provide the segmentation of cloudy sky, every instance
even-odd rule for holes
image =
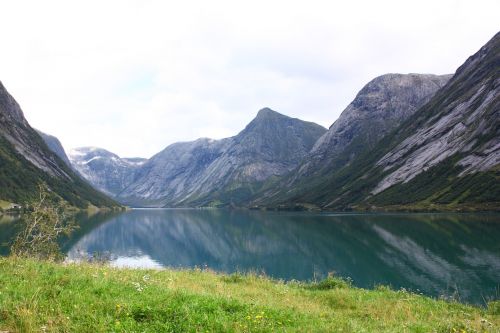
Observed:
[[[292,1],[235,1],[138,1],[40,1],[6,0],[0,2],[0,28],[1,34],[0,79],[19,103],[32,126],[57,136],[67,149],[80,146],[99,146],[124,156],[149,157],[171,143],[204,137],[219,138],[235,135],[252,119],[260,108],[267,106],[287,115],[316,122],[328,128],[368,80],[385,73],[451,73],[500,29],[498,17],[500,6],[499,0],[455,1]]]

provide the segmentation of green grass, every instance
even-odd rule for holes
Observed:
[[[486,309],[433,299],[403,291],[393,291],[386,287],[380,287],[372,291],[352,287],[348,282],[330,277],[324,281],[310,284],[276,281],[261,276],[240,274],[224,275],[202,270],[146,270],[116,269],[105,266],[86,264],[60,264],[12,258],[0,258],[0,331],[19,332],[264,332],[274,331],[281,332],[498,332],[500,328],[500,303],[493,303]]]
[[[9,209],[12,205],[12,203],[7,201],[6,201],[0,199],[0,212],[1,210],[5,210]]]

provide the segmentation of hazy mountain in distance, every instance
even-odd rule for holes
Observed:
[[[81,147],[70,150],[69,154],[69,158],[74,169],[78,171],[81,175],[95,187],[100,190],[109,195],[114,196],[119,193],[134,180],[134,176],[137,169],[145,163],[146,159],[142,158],[120,158],[119,156],[104,149],[95,147]]]

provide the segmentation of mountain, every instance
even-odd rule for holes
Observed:
[[[97,206],[117,206],[118,204],[95,190],[71,170],[58,155],[52,152],[39,134],[27,122],[19,105],[0,82],[0,199],[11,202],[21,203],[35,196],[39,182],[45,182],[51,190],[60,196],[73,206],[86,208],[90,205]]]
[[[349,163],[362,152],[373,148],[378,141],[407,119],[424,104],[450,79],[452,75],[410,74],[387,74],[378,77],[367,83],[329,129],[315,144],[309,156],[294,175],[294,179],[313,174],[320,174],[324,172],[330,172]]]
[[[375,163],[376,167],[383,170],[383,179],[370,191],[374,197],[369,200],[375,204],[403,204],[425,202],[443,205],[470,205],[479,204],[498,208],[500,199],[500,36],[498,32],[490,41],[460,67],[448,84],[407,123],[394,134],[389,150]]]
[[[500,32],[483,47],[460,67],[453,76],[430,100],[392,132],[367,151],[361,154],[344,167],[314,178],[287,192],[274,193],[273,204],[288,206],[311,204],[327,209],[375,209],[379,208],[432,209],[498,209],[500,194],[500,89]]]
[[[76,148],[71,150],[69,158],[74,169],[76,170],[96,188],[109,195],[113,196],[120,192],[134,180],[135,171],[147,160],[140,158],[122,158],[102,148],[89,147]]]
[[[190,142],[175,143],[154,156],[139,168],[135,181],[122,191],[118,197],[121,201],[136,205],[170,206],[239,205],[246,201],[259,187],[261,183],[271,178],[281,176],[293,170],[308,153],[319,137],[327,130],[316,124],[285,116],[268,108],[264,108],[258,112],[257,116],[236,136],[220,140],[200,139]]]
[[[35,129],[39,135],[40,135],[51,151],[55,153],[62,161],[66,163],[66,165],[71,167],[71,164],[61,143],[57,137],[47,134],[37,129]]]
[[[336,121],[332,124],[327,132],[319,138],[308,155],[297,168],[274,183],[264,187],[265,191],[257,194],[252,204],[260,205],[272,199],[280,200],[287,199],[294,195],[299,191],[314,190],[315,186],[322,185],[325,178],[353,162],[357,157],[374,148],[381,139],[400,125],[419,109],[423,105],[450,79],[452,75],[412,74],[385,74],[374,79],[364,86]]]

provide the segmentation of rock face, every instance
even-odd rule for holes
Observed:
[[[122,158],[102,148],[89,147],[76,148],[71,150],[69,158],[74,169],[76,170],[96,188],[109,195],[113,196],[120,192],[134,180],[135,173],[139,167],[145,163],[146,159],[138,158]]]
[[[331,126],[327,132],[319,138],[308,155],[296,169],[288,174],[279,181],[278,185],[268,187],[252,199],[251,205],[265,205],[271,202],[289,204],[297,201],[302,202],[312,201],[309,194],[326,194],[331,189],[317,189],[328,183],[329,178],[344,167],[348,166],[360,156],[374,148],[379,141],[400,125],[412,115],[423,105],[450,79],[451,75],[413,74],[385,74],[374,79],[364,86],[354,99]]]
[[[261,201],[278,205],[297,205],[312,204],[322,208],[339,210],[357,208],[369,209],[391,206],[400,208],[423,209],[500,209],[500,198],[500,32],[460,67],[449,81],[431,97],[430,88],[428,96],[423,99],[426,103],[411,115],[400,113],[408,119],[365,151],[353,158],[348,154],[343,156],[345,163],[342,168],[331,168],[320,174],[314,174],[288,192],[282,190],[261,194]],[[359,139],[359,132],[344,135],[343,128],[351,128],[362,115],[348,121],[344,120],[352,112],[360,115],[359,104],[355,101],[332,127],[328,133],[320,139],[313,149],[312,155],[319,155],[318,160],[323,161],[337,150],[337,143],[348,141],[352,134],[352,143]],[[435,87],[443,84],[448,77],[431,79]],[[372,134],[365,136],[361,134],[363,142],[369,145],[368,141]],[[377,131],[383,130],[376,120],[372,120]],[[369,85],[361,93],[371,96]],[[383,99],[375,98],[377,105],[385,105]],[[307,165],[300,171],[306,173]]]
[[[67,173],[57,162],[54,158],[53,154],[48,154],[42,149],[43,143],[39,135],[31,127],[25,118],[19,105],[7,91],[0,81],[0,129],[2,137],[12,144],[16,151],[35,166],[52,176],[70,180],[71,178]]]
[[[71,167],[71,164],[61,143],[57,137],[47,134],[39,130],[36,130],[37,132],[42,138],[52,152],[53,152],[66,163],[66,165]]]
[[[92,188],[77,175],[49,148],[40,135],[32,128],[24,117],[22,110],[14,99],[0,82],[0,163],[1,167],[0,178],[0,199],[21,203],[29,199],[36,194],[38,184],[44,182],[49,188],[71,204],[78,207],[85,208],[89,205],[115,207],[117,204]]]
[[[139,205],[170,206],[186,206],[240,204],[250,196],[257,184],[276,176],[280,176],[294,169],[308,153],[316,141],[326,130],[319,125],[285,116],[266,108],[259,111],[256,118],[246,126],[244,130],[234,137],[219,140],[201,139],[191,142],[175,143],[151,158],[139,169],[135,181],[123,190],[118,197],[124,202]]]
[[[371,193],[377,194],[397,183],[406,183],[417,176],[444,161],[451,156],[457,155],[461,158],[454,164],[463,167],[459,176],[490,170],[500,163],[500,32],[459,68],[450,82],[421,111],[413,124],[408,124],[408,128],[402,128],[399,132],[412,130],[409,135],[380,159],[376,164],[386,171],[390,171]]]
[[[307,161],[301,166],[296,174],[295,179],[312,174],[317,174],[322,172],[330,172],[334,169],[341,167],[353,160],[361,152],[374,147],[378,141],[405,121],[423,105],[450,79],[452,75],[408,74],[387,74],[375,78],[363,87],[351,104],[347,107],[324,135],[315,144]]]

